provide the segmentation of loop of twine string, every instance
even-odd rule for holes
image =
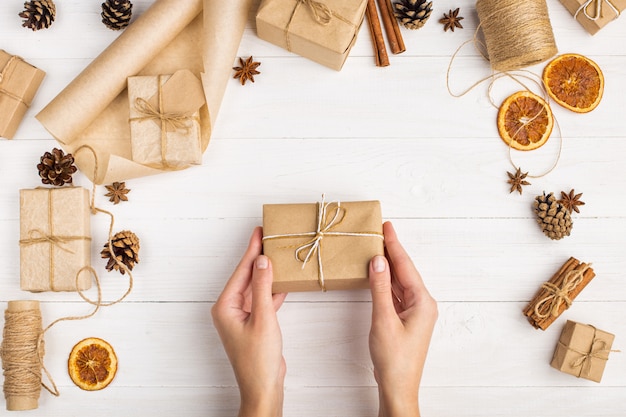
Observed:
[[[562,304],[566,303],[566,309],[569,308],[572,302],[568,294],[575,289],[582,281],[585,273],[591,267],[590,263],[580,270],[572,270],[565,276],[560,287],[550,282],[544,282],[541,287],[550,293],[545,297],[538,301],[534,308],[535,315],[540,318],[545,318],[551,315],[556,318],[559,314],[559,310]],[[546,313],[539,313],[545,303],[548,307]]]
[[[322,201],[317,203],[317,207],[316,230],[309,232],[282,234],[264,236],[263,241],[268,240],[284,238],[296,238],[313,236],[310,240],[296,247],[294,254],[296,260],[303,263],[301,269],[304,269],[313,256],[316,256],[318,268],[318,283],[322,291],[326,291],[322,257],[322,240],[326,237],[340,236],[359,237],[375,237],[383,239],[384,237],[381,233],[367,232],[345,232],[331,231],[342,222],[347,213],[346,209],[342,207],[340,202],[333,203],[325,201],[325,196],[323,193]],[[332,204],[336,205],[329,214],[329,208]],[[304,257],[301,255],[306,251]]]
[[[620,10],[609,0],[587,0],[578,8],[574,14],[574,19],[576,19],[581,12],[582,12],[585,17],[594,22],[603,17],[603,9],[602,4],[606,3],[609,7],[615,14],[613,20],[618,18],[621,14]],[[593,16],[588,13],[589,6],[595,2],[595,13]]]
[[[18,348],[20,355],[12,355],[10,351],[6,349],[4,343],[1,352],[3,363],[6,358],[11,369],[20,368],[15,375],[19,377],[10,380],[19,382],[10,383],[7,389],[5,380],[5,394],[7,390],[16,395],[22,395],[33,396],[30,394],[38,392],[40,385],[54,396],[60,396],[58,388],[52,376],[45,366],[44,361],[44,334],[58,323],[64,321],[81,320],[89,318],[95,315],[101,307],[111,306],[121,302],[131,293],[133,286],[133,275],[129,268],[116,257],[112,244],[112,239],[114,223],[114,214],[95,206],[95,193],[96,187],[95,180],[98,170],[98,159],[95,150],[88,145],[83,145],[76,149],[75,154],[84,149],[90,150],[94,157],[94,179],[91,196],[90,209],[93,214],[99,212],[110,216],[107,245],[109,250],[118,266],[128,274],[129,284],[124,294],[116,300],[106,303],[102,301],[102,289],[99,277],[94,268],[90,266],[84,266],[76,274],[75,281],[77,292],[82,299],[95,307],[90,313],[80,316],[68,316],[59,318],[53,321],[42,330],[35,333],[37,336],[35,341],[30,340],[30,346],[34,344],[35,362],[32,357],[22,355],[23,351],[28,349],[28,343],[24,343],[24,338],[28,333],[29,327],[18,326],[11,320],[8,332],[18,338],[18,341],[25,345]],[[97,299],[93,300],[85,295],[78,285],[80,274],[88,270],[95,280],[97,292]],[[41,379],[41,370],[45,374],[50,386]],[[39,316],[39,324],[37,329],[41,329],[41,319]],[[33,382],[37,389],[33,387]]]
[[[5,77],[8,77],[9,69],[13,63],[13,66],[17,65],[17,61],[23,61],[23,58],[15,55],[12,55],[7,62],[4,67],[0,72],[0,84],[4,81]],[[13,93],[8,91],[4,87],[0,86],[0,94],[3,94],[18,102],[28,108],[30,107],[30,103],[25,102],[23,98]]]

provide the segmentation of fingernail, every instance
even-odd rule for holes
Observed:
[[[268,259],[266,256],[260,255],[256,260],[256,265],[257,269],[264,270],[268,268]]]
[[[372,265],[374,272],[381,273],[379,272],[384,272],[386,267],[386,263],[384,257],[379,255],[375,256],[372,262]]]

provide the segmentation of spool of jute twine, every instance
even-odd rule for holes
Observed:
[[[499,71],[512,71],[543,62],[557,54],[557,50],[545,0],[477,0],[476,8],[484,38],[489,61],[493,69]]]

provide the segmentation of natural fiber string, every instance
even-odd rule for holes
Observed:
[[[589,352],[583,352],[566,345],[559,341],[559,344],[569,350],[581,355],[580,357],[570,363],[570,367],[575,369],[581,367],[576,376],[579,378],[582,376],[585,368],[585,364],[588,366],[584,375],[588,375],[591,373],[593,358],[599,359],[604,361],[608,361],[608,356],[610,352],[620,352],[620,350],[613,350],[607,349],[607,342],[596,337],[597,329],[591,325],[587,325],[593,328],[594,332]]]
[[[4,78],[9,76],[9,69],[11,66],[11,64],[17,64],[17,61],[24,61],[20,56],[12,55],[3,68],[0,72],[0,85],[4,80]],[[0,87],[0,93],[5,95],[17,101],[21,104],[23,104],[26,108],[30,108],[30,103],[26,103],[23,98],[19,96],[8,91],[1,86]]]
[[[369,232],[342,232],[332,231],[332,229],[338,226],[344,218],[347,212],[345,208],[341,207],[340,202],[332,203],[325,203],[325,195],[322,195],[322,201],[317,203],[317,225],[315,231],[298,233],[281,234],[264,236],[262,240],[269,240],[287,238],[296,238],[314,236],[310,240],[296,247],[294,254],[296,260],[302,263],[302,270],[314,255],[316,256],[318,267],[318,282],[320,287],[324,292],[326,290],[322,259],[321,244],[324,237],[342,236],[361,237],[374,237],[384,239],[384,237],[381,233]],[[331,204],[335,204],[331,217],[328,212],[328,208]],[[306,253],[303,258],[302,253]]]
[[[586,0],[577,10],[574,15],[575,20],[581,12],[591,21],[595,21],[602,17],[603,17],[603,3],[606,3],[615,15],[613,19],[617,19],[621,13],[619,9],[609,0]],[[587,11],[588,7],[595,2],[595,13],[592,17]]]
[[[559,315],[560,306],[564,303],[566,304],[566,309],[569,308],[572,302],[568,294],[577,287],[582,281],[585,273],[592,265],[588,264],[579,270],[572,270],[565,276],[560,287],[550,282],[545,282],[542,284],[542,288],[548,291],[550,294],[538,301],[534,308],[535,315],[540,318],[545,318],[551,315],[555,317]],[[547,313],[539,313],[544,304],[548,305]]]
[[[332,11],[332,9],[325,4],[321,2],[313,0],[296,0],[295,6],[284,30],[284,34],[286,43],[286,49],[291,52],[291,43],[289,31],[292,22],[297,12],[301,5],[309,6],[308,7],[314,20],[319,24],[323,26],[328,26],[334,17],[356,28],[354,23],[340,15]]]

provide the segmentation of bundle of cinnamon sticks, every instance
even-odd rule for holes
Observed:
[[[366,12],[372,38],[373,45],[376,64],[378,66],[389,66],[389,61],[382,30],[376,5],[375,0],[368,0]],[[384,25],[391,52],[396,55],[406,50],[397,20],[395,17],[391,0],[378,0],[378,4],[380,11],[380,15]]]
[[[535,296],[524,310],[524,314],[535,328],[546,329],[570,306],[573,301],[595,276],[595,274],[590,264],[582,263],[575,258],[570,257],[568,261],[555,273],[549,281],[543,283],[541,287],[537,292]]]

